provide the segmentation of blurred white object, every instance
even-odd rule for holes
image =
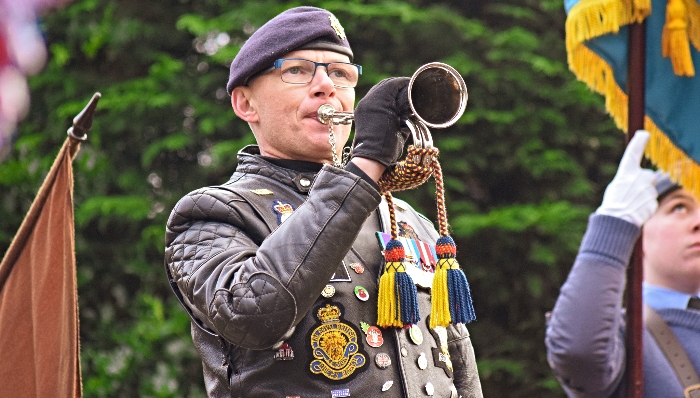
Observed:
[[[38,27],[37,14],[47,7],[65,3],[61,0],[0,0],[0,158],[10,144],[10,137],[15,130],[16,124],[24,118],[28,111],[30,102],[28,85],[26,80],[27,76],[35,75],[43,69],[47,60],[47,53],[46,46]]]

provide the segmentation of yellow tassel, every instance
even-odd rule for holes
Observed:
[[[395,289],[395,269],[402,266],[400,262],[388,262],[384,271],[380,279],[378,298],[378,312],[377,325],[380,327],[403,327],[400,317],[396,314],[400,314],[400,310]]]
[[[440,259],[437,263],[431,291],[431,306],[430,327],[434,328],[437,326],[448,326],[452,320],[449,308],[448,289],[447,279],[450,266],[448,259]]]
[[[648,16],[651,12],[651,0],[633,0],[633,20],[636,22],[642,22],[646,16]]]
[[[662,33],[662,55],[665,57],[670,57],[674,72],[677,76],[683,76],[692,77],[695,73],[690,51],[690,46],[688,34],[688,10],[683,0],[669,0],[667,4],[666,13],[666,21]]]

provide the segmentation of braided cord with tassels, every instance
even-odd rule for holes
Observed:
[[[385,268],[380,280],[378,300],[378,316],[377,325],[381,327],[404,327],[417,323],[420,319],[417,300],[417,289],[406,269],[412,265],[405,263],[405,250],[398,238],[395,209],[391,192],[414,188],[424,183],[432,174],[436,181],[436,200],[438,211],[438,220],[440,237],[436,244],[436,252],[438,260],[432,286],[431,315],[430,327],[446,326],[450,323],[467,323],[475,319],[470,290],[465,276],[456,260],[456,247],[453,240],[448,234],[448,228],[441,167],[437,159],[439,152],[437,148],[419,148],[409,146],[406,160],[396,164],[380,178],[379,185],[389,207],[391,235],[391,239],[385,247]]]

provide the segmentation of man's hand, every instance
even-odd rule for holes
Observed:
[[[617,173],[606,189],[601,206],[597,209],[596,214],[602,214],[617,217],[640,226],[650,218],[658,207],[657,196],[657,191],[655,187],[656,174],[651,170],[641,168],[640,163],[646,146],[650,137],[648,131],[638,130],[630,141],[621,159]]]
[[[373,87],[359,103],[354,112],[355,128],[355,137],[353,143],[352,158],[358,157],[375,160],[386,167],[398,160],[402,153],[405,142],[410,133],[407,128],[401,128],[401,119],[406,118],[412,113],[408,101],[407,86],[410,78],[402,77],[397,77],[383,80]]]

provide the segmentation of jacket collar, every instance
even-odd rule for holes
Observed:
[[[248,145],[240,150],[237,155],[238,161],[238,165],[232,179],[237,179],[242,177],[246,174],[253,174],[271,178],[283,184],[293,188],[299,192],[305,194],[310,190],[313,181],[316,175],[323,165],[319,164],[318,171],[300,171],[295,169],[309,170],[313,168],[314,163],[298,161],[286,161],[273,163],[260,155],[260,151],[258,145]]]

